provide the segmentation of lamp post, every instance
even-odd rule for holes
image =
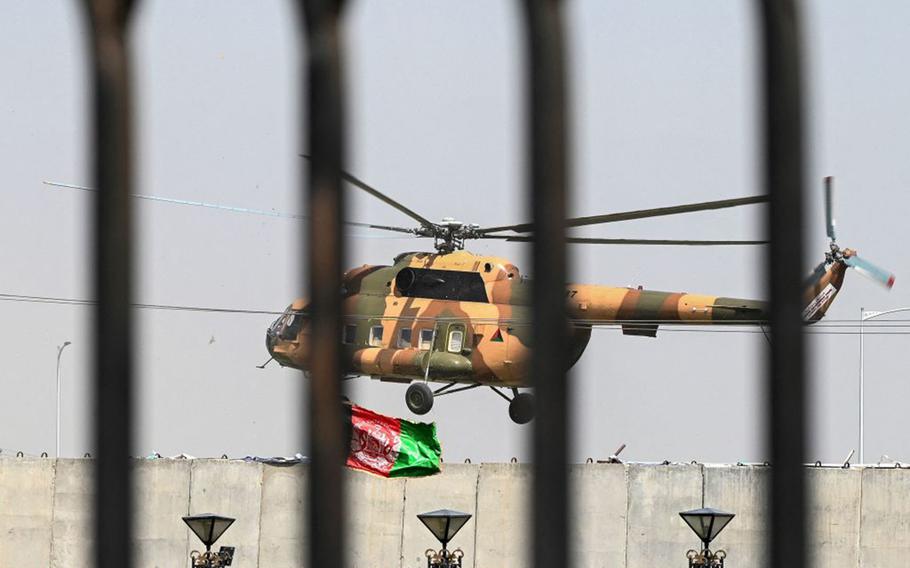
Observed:
[[[191,552],[192,568],[218,568],[231,566],[235,548],[222,546],[217,553],[211,552],[211,547],[218,538],[235,522],[233,518],[206,513],[204,514],[182,517],[183,520],[204,544],[207,550],[203,553],[195,550]]]
[[[692,550],[687,551],[686,555],[688,559],[690,568],[723,568],[726,555],[725,550],[710,551],[710,543],[733,518],[734,514],[711,508],[702,508],[678,513],[703,543],[700,551]]]
[[[55,455],[58,459],[60,456],[60,426],[61,404],[61,389],[60,370],[62,353],[67,346],[71,345],[71,341],[65,341],[62,345],[57,347],[56,376],[56,422]]]
[[[860,335],[860,360],[859,383],[859,410],[858,414],[859,430],[859,464],[865,463],[864,458],[864,323],[869,320],[882,316],[901,312],[910,311],[910,307],[899,308],[883,311],[866,311],[861,306]]]
[[[463,552],[459,547],[451,551],[447,550],[447,544],[473,515],[446,509],[439,510],[417,515],[418,519],[429,529],[442,545],[442,549],[438,551],[431,549],[426,550],[427,568],[461,568],[462,564]]]

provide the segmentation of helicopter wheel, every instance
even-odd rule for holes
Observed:
[[[533,419],[535,414],[534,407],[534,396],[530,393],[519,393],[514,396],[509,405],[509,415],[512,421],[518,424],[525,424],[529,422]]]
[[[433,405],[434,397],[433,393],[429,386],[425,383],[420,382],[418,383],[413,383],[408,387],[405,398],[408,408],[414,413],[420,415],[426,414],[430,411]]]

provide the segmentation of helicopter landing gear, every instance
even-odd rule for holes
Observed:
[[[534,395],[530,393],[520,393],[517,388],[511,388],[513,396],[511,399],[507,395],[500,391],[500,387],[489,386],[493,391],[509,403],[509,408],[508,410],[511,420],[517,424],[525,424],[531,421],[535,415]]]
[[[414,413],[420,415],[426,414],[432,409],[434,398],[433,392],[427,384],[422,382],[417,382],[410,385],[407,389],[405,398],[408,408]]]
[[[435,390],[431,390],[428,384],[423,382],[416,382],[411,384],[406,391],[406,403],[409,409],[414,413],[419,415],[426,414],[433,406],[435,396],[441,396],[473,389],[482,386],[478,383],[468,384],[460,383],[453,381]]]
[[[426,382],[414,382],[408,386],[405,397],[406,404],[411,412],[420,415],[424,415],[432,409],[435,396],[442,396],[480,387],[480,383],[466,384],[460,384],[453,381],[434,391]],[[511,388],[513,396],[511,398],[500,390],[502,387],[489,386],[489,388],[509,403],[509,415],[512,421],[518,424],[526,424],[535,418],[535,399],[533,394],[519,392],[517,388]]]
[[[525,424],[531,421],[535,417],[534,396],[530,393],[519,393],[516,388],[512,390],[514,395],[509,404],[509,415],[512,421],[518,424]]]

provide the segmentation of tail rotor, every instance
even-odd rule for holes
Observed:
[[[857,255],[855,251],[849,248],[841,249],[836,242],[836,234],[835,230],[836,222],[834,216],[834,198],[833,177],[827,175],[824,179],[825,187],[825,203],[826,229],[829,240],[829,251],[825,256],[825,260],[816,267],[814,274],[824,273],[828,265],[838,262],[856,270],[860,274],[890,289],[895,281],[895,276],[891,272],[881,268]]]

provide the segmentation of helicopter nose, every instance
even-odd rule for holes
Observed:
[[[273,329],[267,329],[265,341],[266,347],[271,357],[281,366],[289,366],[295,368],[305,368],[307,363],[305,342],[293,341],[288,340],[282,337],[282,333]]]

